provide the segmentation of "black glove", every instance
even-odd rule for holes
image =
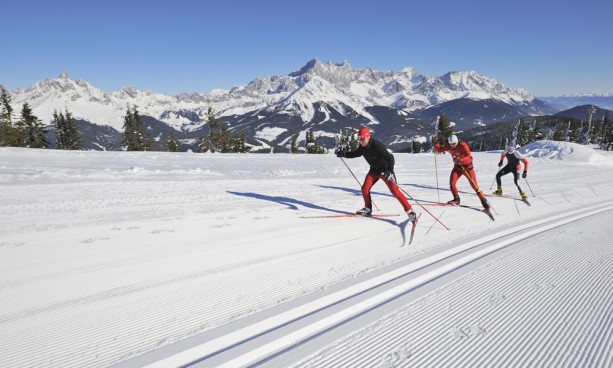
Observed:
[[[459,157],[455,157],[453,160],[456,164],[460,164],[460,159]]]
[[[391,171],[385,171],[382,176],[385,180],[389,180],[394,178],[394,173]]]
[[[522,178],[526,178],[527,174],[527,171],[524,171],[522,174]]]
[[[503,161],[501,159],[498,164],[498,167],[501,167],[503,165]]]
[[[345,157],[345,153],[344,152],[340,150],[336,150],[335,153],[336,156],[339,157]]]

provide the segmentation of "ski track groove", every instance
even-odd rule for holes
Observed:
[[[44,348],[44,343],[47,339],[42,340],[37,350],[42,353],[49,353],[43,361],[32,360],[16,357],[16,361],[8,361],[15,363],[19,361],[34,365],[46,365],[52,360],[53,352],[59,350],[63,352],[64,360],[64,364],[76,364],[80,366],[87,366],[86,362],[76,358],[67,358],[78,355],[82,347],[77,344],[82,340],[88,341],[91,334],[83,330],[81,326],[75,326],[65,331],[70,334],[71,339],[66,339],[63,345],[52,344],[48,349]],[[113,333],[126,327],[126,324],[116,325],[111,323],[100,325],[93,325],[86,331],[95,331],[95,335],[99,337],[102,336],[98,341],[112,341],[106,344],[98,342],[97,346],[102,349],[111,347],[114,348],[119,348],[128,341],[120,334]],[[132,334],[134,336],[134,341],[138,340],[142,342],[142,335],[147,335],[148,346],[156,346],[161,337],[170,334],[175,336],[175,332],[184,331],[186,327],[193,326],[194,321],[185,321],[184,325],[175,325],[173,329],[165,325],[160,326],[156,329],[151,329],[141,333]],[[222,317],[227,314],[233,319],[239,316],[236,311],[240,311],[243,306],[239,303],[231,303],[227,306],[219,306],[214,310],[219,310],[221,314],[210,314],[208,319],[196,321],[195,325],[199,326],[206,325],[216,325],[227,322],[227,317]],[[147,280],[145,284],[139,286],[131,285],[132,292],[141,291],[150,287],[156,287],[165,286],[160,284],[161,280],[168,284],[169,275],[167,274],[155,278]],[[51,310],[43,310],[49,308],[49,305],[42,310],[21,312],[19,315],[3,316],[3,320],[10,319],[23,318],[25,314],[31,314],[35,317],[44,314],[48,320],[55,320],[51,314],[56,307],[51,306]],[[100,298],[96,296],[89,295],[84,297],[79,300],[68,300],[60,303],[60,305],[69,305],[74,304],[89,303]],[[246,265],[242,265],[243,269],[241,277],[235,278],[228,284],[243,283],[251,278],[248,271],[251,269]],[[156,310],[155,314],[163,313],[164,310],[173,310],[180,308],[188,307],[191,303],[184,305],[180,303],[174,303],[165,308],[161,308],[160,304]],[[19,326],[15,326],[16,329],[30,328],[34,328],[38,323],[35,318],[31,318],[29,323],[21,319]],[[195,279],[194,275],[189,274],[181,274],[175,273],[171,279]],[[327,278],[323,274],[321,278],[312,278],[311,285],[318,285]],[[7,347],[12,348],[16,348],[26,341],[11,340],[12,344],[8,344]],[[133,319],[128,326],[132,326],[136,327],[141,325],[140,319]],[[143,322],[147,320],[147,308],[143,308],[141,316]],[[293,294],[302,290],[304,285],[298,285],[291,290]],[[271,263],[282,262],[282,259],[265,259],[267,263]],[[356,256],[350,258],[354,264],[361,261],[360,257]],[[95,283],[90,284],[91,287],[105,285],[103,280],[99,284]],[[290,275],[292,271],[290,268],[280,276]],[[230,265],[222,268],[227,269],[233,269],[237,265]],[[300,254],[290,254],[286,257],[299,257]],[[115,293],[102,292],[108,296],[115,296]],[[234,291],[230,290],[225,295],[235,295]],[[263,305],[254,305],[252,309],[259,309]],[[206,306],[206,298],[199,301]],[[30,345],[35,347],[37,341],[33,342],[31,340]],[[13,330],[6,328],[5,332],[12,332]],[[96,266],[96,270],[104,266]],[[113,340],[119,341],[114,345]],[[221,273],[218,277],[222,278]],[[64,318],[60,315],[60,319]]]
[[[536,272],[541,262],[528,258],[531,263],[521,265],[525,268],[512,283],[506,284],[504,290],[505,300],[493,306],[484,301],[478,309],[472,310],[468,304],[459,302],[465,308],[454,308],[453,313],[458,319],[470,311],[483,318],[462,322],[466,325],[478,325],[482,322],[485,327],[484,335],[464,337],[465,343],[474,338],[488,338],[488,334],[496,332],[507,335],[520,330],[509,344],[490,339],[483,347],[476,344],[468,348],[463,347],[462,341],[446,343],[447,337],[440,327],[429,339],[422,335],[429,328],[427,323],[417,327],[410,318],[411,312],[397,312],[406,315],[407,322],[398,323],[398,318],[393,318],[397,323],[389,328],[380,325],[370,326],[354,333],[342,343],[334,346],[333,361],[317,355],[299,362],[296,367],[313,365],[349,367],[361,362],[363,366],[373,366],[377,356],[383,361],[395,351],[386,353],[385,341],[409,341],[411,351],[427,350],[429,346],[440,346],[445,355],[413,356],[404,361],[405,366],[438,366],[443,367],[466,366],[485,366],[534,367],[550,366],[563,367],[588,366],[606,366],[611,360],[611,334],[599,344],[589,344],[592,333],[601,336],[611,328],[611,318],[602,318],[609,312],[610,292],[605,282],[595,288],[569,276],[578,272],[585,272],[588,280],[597,280],[600,274],[611,274],[611,262],[603,261],[611,256],[593,251],[588,257],[576,247],[568,252],[562,251],[552,254],[552,249],[532,249],[539,253],[551,264],[541,273]],[[478,281],[480,288],[462,295],[463,299],[482,298],[494,289],[495,280],[485,278]],[[500,321],[493,320],[487,313],[488,308],[498,308],[509,303],[511,308],[504,314],[516,317]],[[523,300],[529,305],[536,305],[535,309],[547,312],[527,315],[523,303],[513,303],[513,295],[521,296],[523,292],[528,300]],[[421,320],[435,319],[440,310],[432,309],[421,315]],[[451,291],[438,304],[448,305],[456,296]],[[342,349],[360,335],[363,341],[348,349]],[[508,275],[518,274],[513,268],[520,261],[508,263]],[[417,343],[411,343],[408,330],[421,337]],[[370,353],[359,350],[362,345],[368,345]],[[574,318],[575,323],[567,327],[565,321]],[[522,355],[512,354],[518,350],[526,353]],[[602,267],[589,267],[594,263],[599,263]],[[600,321],[599,326],[594,326],[595,321]],[[585,326],[593,326],[584,332]],[[585,300],[592,301],[596,304],[589,304]],[[564,230],[558,236],[564,237]],[[534,243],[528,246],[534,248]]]

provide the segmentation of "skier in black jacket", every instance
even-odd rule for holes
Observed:
[[[397,186],[394,171],[394,166],[395,162],[394,157],[386,148],[383,143],[371,138],[369,130],[363,127],[358,132],[358,140],[360,145],[356,150],[348,152],[336,151],[337,157],[353,158],[363,156],[371,167],[366,176],[363,184],[361,188],[362,195],[365,203],[364,207],[355,213],[368,216],[372,213],[372,202],[370,192],[373,185],[380,179],[386,184],[394,197],[398,199],[411,221],[415,221],[416,215],[412,208]]]

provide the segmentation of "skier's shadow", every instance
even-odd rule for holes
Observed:
[[[347,211],[338,210],[295,199],[281,196],[272,196],[249,192],[238,192],[228,191],[229,194],[245,197],[268,201],[286,206],[288,209],[297,211],[303,208],[311,209],[329,212],[337,214],[347,214]],[[395,221],[391,219],[378,217],[373,217],[372,219],[388,223],[400,227],[404,241],[404,227],[406,227],[406,221],[399,224]],[[345,188],[337,188],[341,190]]]
[[[292,198],[279,196],[270,196],[256,193],[244,192],[238,192],[228,191],[228,193],[239,196],[251,198],[268,201],[286,206],[289,209],[294,210],[298,210],[302,207],[317,210],[326,211],[334,213],[342,214],[347,212],[325,207]]]
[[[319,185],[315,185],[318,187],[326,189],[330,189],[342,191],[350,193],[356,196],[360,196],[361,198],[361,191],[360,189],[356,189],[341,187],[333,186]],[[392,195],[388,193],[376,192],[371,191],[371,195],[383,196],[392,197]]]

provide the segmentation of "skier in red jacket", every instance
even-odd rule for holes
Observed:
[[[437,143],[434,146],[435,153],[449,152],[451,154],[454,164],[454,166],[451,172],[449,181],[451,191],[454,197],[453,199],[447,202],[448,204],[459,205],[460,203],[460,199],[458,190],[456,186],[457,181],[461,175],[466,175],[470,185],[476,192],[484,208],[489,211],[490,207],[482,191],[480,191],[477,182],[476,175],[474,171],[472,158],[470,149],[465,142],[459,142],[456,135],[452,135],[448,137],[448,143],[442,147]]]
[[[394,171],[395,160],[393,156],[380,141],[371,138],[370,133],[367,128],[363,127],[358,131],[358,140],[360,145],[356,150],[348,152],[336,151],[337,157],[354,158],[363,156],[371,167],[366,176],[363,184],[361,188],[362,195],[365,203],[364,207],[355,213],[367,216],[372,213],[372,202],[370,192],[373,185],[380,179],[387,185],[391,193],[400,203],[412,222],[416,221],[416,214],[407,200],[402,194],[397,186]]]
[[[521,167],[520,162],[524,163],[524,168],[522,178],[526,178],[529,164],[528,161],[519,151],[515,150],[516,144],[515,138],[506,145],[506,152],[502,152],[498,166],[503,168],[496,173],[497,190],[492,194],[497,195],[502,195],[502,190],[501,177],[509,173],[513,173],[514,178],[514,182],[520,193],[522,200],[527,200],[528,197],[518,184],[519,174]],[[505,157],[507,160],[507,166],[502,167]]]

